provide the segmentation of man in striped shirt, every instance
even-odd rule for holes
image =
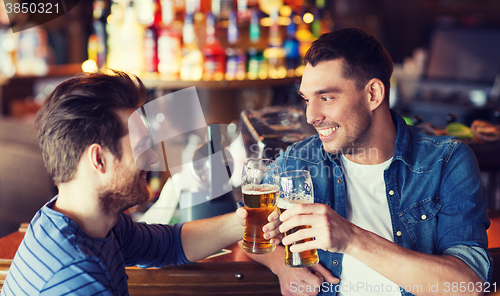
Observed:
[[[137,223],[122,212],[130,207],[147,201],[149,195],[146,185],[146,172],[137,167],[157,163],[157,156],[147,147],[149,136],[140,137],[133,133],[141,132],[126,126],[131,114],[146,101],[146,91],[141,81],[122,72],[115,72],[110,75],[99,73],[88,74],[70,79],[57,87],[44,103],[37,116],[36,125],[45,163],[58,188],[58,194],[35,215],[16,254],[2,289],[2,296],[15,295],[128,295],[127,278],[125,266],[157,267],[173,264],[183,264],[199,260],[242,238],[245,212],[242,208],[234,213],[172,226]],[[270,237],[277,234],[277,219],[268,224]],[[134,155],[135,148],[143,152],[136,162]]]

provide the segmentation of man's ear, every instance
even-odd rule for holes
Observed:
[[[366,88],[368,95],[368,99],[369,99],[368,103],[370,108],[370,112],[376,109],[381,105],[384,100],[385,94],[385,87],[381,80],[376,78],[373,78],[367,83]]]
[[[95,143],[91,145],[86,149],[87,153],[86,153],[92,170],[96,171],[100,173],[106,173],[107,168],[108,169],[107,165],[109,160],[110,153],[100,145]]]

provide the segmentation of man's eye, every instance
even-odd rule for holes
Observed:
[[[334,99],[331,97],[322,97],[321,99],[324,101],[329,101]]]

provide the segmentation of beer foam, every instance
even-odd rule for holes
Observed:
[[[247,184],[242,186],[242,192],[243,194],[254,195],[264,194],[275,193],[280,190],[278,185],[266,184]]]
[[[283,198],[281,197],[277,198],[277,207],[283,209],[289,209],[293,207],[293,206],[297,204],[310,203],[314,203],[314,197],[311,195],[294,195],[296,194],[285,197],[287,198]]]

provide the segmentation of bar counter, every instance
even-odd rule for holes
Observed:
[[[142,269],[137,267],[127,267],[129,295],[243,295],[270,296],[281,295],[278,277],[271,272],[268,268],[250,259],[236,243],[227,248],[231,253],[189,264],[159,268]],[[0,291],[13,258],[18,247],[24,236],[23,232],[17,231],[0,239]],[[493,275],[491,283],[491,290],[485,295],[492,296],[500,296],[500,248],[489,248],[493,261]],[[489,232],[490,237],[499,234]]]
[[[226,254],[190,264],[160,268],[153,268],[143,269],[136,267],[127,267],[129,295],[247,295],[266,296],[281,295],[278,277],[271,272],[268,268],[250,259],[236,243],[226,248],[232,252]],[[17,231],[0,239],[0,291],[9,267],[17,249],[24,236],[23,232]]]

